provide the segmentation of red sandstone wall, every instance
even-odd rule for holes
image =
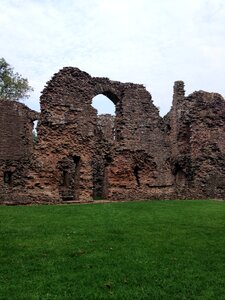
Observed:
[[[26,195],[26,183],[28,179],[32,163],[33,145],[32,133],[33,125],[33,121],[38,118],[38,113],[31,110],[23,104],[12,101],[1,101],[0,104],[0,172],[0,201],[18,202],[25,193]]]
[[[151,97],[143,85],[113,81],[106,78],[96,78],[76,68],[64,68],[53,76],[42,93],[40,116],[20,103],[4,101],[0,103],[0,171],[1,175],[0,190],[0,203],[61,203],[69,201],[90,201],[94,198],[100,198],[116,200],[131,199],[206,198],[225,198],[225,103],[223,97],[218,94],[199,91],[185,97],[184,83],[180,81],[175,83],[172,110],[162,119],[153,103]],[[116,117],[107,115],[99,117],[91,104],[93,97],[99,94],[105,95],[116,105]],[[32,121],[38,118],[38,142],[34,145],[32,139]]]
[[[134,198],[158,197],[160,187],[164,188],[164,196],[170,195],[173,182],[169,163],[166,161],[170,153],[163,147],[164,141],[163,133],[161,129],[161,119],[156,108],[152,103],[151,96],[142,85],[112,81],[106,78],[93,78],[88,74],[76,68],[64,68],[59,73],[55,74],[43,92],[41,99],[41,116],[38,128],[39,141],[38,150],[38,160],[43,164],[45,171],[45,183],[44,190],[54,197],[60,197],[62,172],[71,172],[66,166],[64,171],[59,165],[60,161],[75,157],[80,157],[79,168],[79,176],[74,187],[74,191],[78,189],[79,193],[70,196],[72,200],[91,200],[95,192],[103,197],[115,199]],[[93,97],[101,93],[109,97],[116,107],[116,115],[114,121],[114,136],[111,140],[106,133],[106,128],[100,132],[96,111],[91,105]],[[121,187],[122,174],[126,174],[125,181]],[[140,162],[138,159],[140,150],[142,152]],[[139,172],[135,175],[135,167]],[[139,184],[137,184],[137,176],[139,176]],[[75,179],[70,179],[71,183]]]
[[[3,160],[14,160],[24,158],[30,156],[33,150],[32,132],[33,126],[33,122],[36,118],[36,113],[30,110],[23,104],[12,101],[0,101],[0,141],[1,139],[0,148],[0,158]]]
[[[176,81],[174,89],[174,98],[172,110],[165,119],[168,127],[170,127],[169,136],[171,148],[171,164],[175,177],[175,181],[177,193],[177,197],[182,198],[224,198],[225,186],[225,145],[224,141],[225,135],[225,101],[221,95],[214,93],[208,93],[203,91],[195,92],[187,97],[184,96],[184,84]]]

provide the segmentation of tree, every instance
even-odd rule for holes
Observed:
[[[14,73],[13,68],[6,62],[4,58],[0,58],[0,100],[13,100],[18,101],[21,99],[25,98],[29,98],[28,92],[33,91],[33,89],[29,84],[28,80],[24,78],[19,74],[18,73]]]

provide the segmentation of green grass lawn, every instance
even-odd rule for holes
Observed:
[[[225,203],[209,201],[153,201],[149,202],[136,202],[84,205],[46,206],[0,206],[0,299],[178,299],[225,299]]]

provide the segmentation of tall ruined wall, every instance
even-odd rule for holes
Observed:
[[[176,82],[174,88],[174,93],[173,106],[170,112],[166,118],[166,127],[169,128],[169,137],[171,148],[171,165],[175,178],[175,184],[178,198],[224,198],[225,186],[225,146],[224,142],[225,138],[225,102],[222,96],[218,94],[201,91],[196,92],[186,97],[184,93],[184,82]]]
[[[129,84],[124,86],[124,91],[121,100],[121,105],[123,109],[123,118],[122,137],[117,145],[116,153],[110,167],[105,168],[112,188],[109,192],[109,197],[114,198],[123,198],[126,190],[127,197],[132,199],[136,198],[148,198],[169,197],[173,190],[173,179],[168,161],[169,155],[169,149],[167,148],[161,126],[161,119],[157,109],[152,102],[151,96],[142,85]]]
[[[8,200],[11,202],[18,202],[21,194],[23,196],[26,192],[26,182],[29,176],[28,174],[32,164],[33,142],[32,135],[33,123],[38,117],[38,113],[31,110],[23,104],[12,101],[2,101],[0,103],[0,175],[0,202],[4,200]]]
[[[164,188],[164,196],[172,192],[172,178],[169,164],[166,160],[169,156],[168,151],[162,147],[164,140],[161,128],[161,119],[156,108],[152,103],[151,96],[142,85],[112,81],[107,78],[96,78],[76,68],[65,68],[55,75],[44,90],[41,99],[41,115],[38,127],[39,142],[38,147],[38,159],[43,165],[43,190],[54,198],[60,197],[65,200],[91,199],[95,193],[100,193],[97,186],[101,184],[101,197],[120,199],[121,198],[137,198],[156,197],[161,194],[160,187]],[[113,135],[111,140],[99,131],[99,123],[96,110],[91,106],[93,97],[101,93],[106,96],[115,104],[116,112],[114,123]]]

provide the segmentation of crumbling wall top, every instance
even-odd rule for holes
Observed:
[[[22,158],[26,158],[31,154],[33,149],[32,132],[33,126],[33,122],[39,118],[39,113],[36,112],[30,109],[24,104],[12,101],[5,100],[0,102],[0,141],[1,139],[0,148],[0,158],[3,160],[9,159],[13,160]]]

